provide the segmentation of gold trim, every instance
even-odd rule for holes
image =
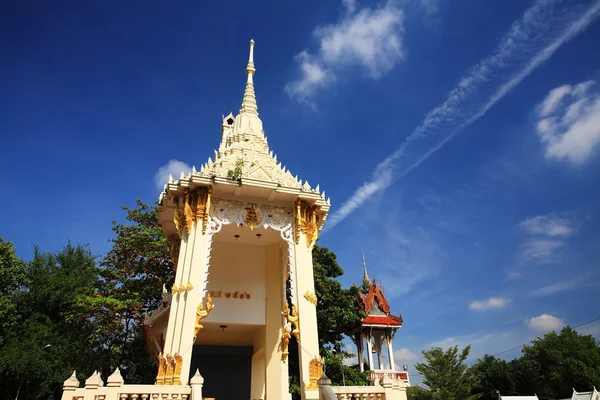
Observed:
[[[318,240],[318,228],[321,218],[317,213],[320,209],[320,207],[316,205],[307,203],[307,202],[297,198],[294,209],[295,219],[295,236],[296,244],[298,244],[300,239],[300,234],[301,232],[305,234],[307,247],[311,247]]]
[[[175,196],[174,201],[175,205],[174,214],[174,219],[173,221],[176,228],[179,239],[182,239],[183,233],[183,229],[185,224],[182,213],[180,209],[179,202],[179,198]]]
[[[304,386],[308,390],[314,390],[318,389],[318,381],[321,377],[323,373],[323,361],[321,357],[317,356],[309,362],[309,370],[310,382]]]
[[[289,353],[288,349],[289,341],[291,338],[291,324],[287,321],[284,326],[283,333],[281,341],[282,359],[283,362],[286,363]]]
[[[292,305],[291,312],[287,302],[287,300],[284,305],[284,309],[281,314],[286,318],[287,322],[289,322],[293,327],[291,334],[296,338],[299,343],[300,341],[299,318],[297,310],[295,305]]]
[[[175,360],[170,354],[166,354],[166,370],[165,374],[164,385],[172,385],[173,383],[173,376],[175,364]]]
[[[213,305],[210,295],[207,295],[206,306],[205,310],[202,301],[201,301],[197,309],[196,314],[196,321],[194,330],[194,334],[193,339],[194,337],[194,342],[199,332],[203,330],[203,325],[199,322],[208,316],[214,307],[214,303]]]
[[[166,364],[166,360],[162,353],[159,353],[158,358],[158,370],[155,382],[155,385],[163,385],[165,381]]]
[[[181,378],[180,380],[181,375],[182,365],[182,357],[180,354],[176,353],[175,354],[174,358],[175,364],[173,376],[173,384],[176,385],[182,385]]]
[[[188,235],[192,234],[193,225],[195,218],[195,212],[192,208],[192,193],[186,191],[184,199],[184,210],[186,230]]]
[[[308,301],[316,306],[318,301],[317,296],[313,293],[309,291],[308,291],[304,294],[304,298]]]
[[[249,207],[246,207],[245,210],[246,210],[246,214],[244,217],[244,221],[251,231],[252,231],[259,225],[260,221],[259,216],[253,204]]]
[[[193,284],[192,286],[191,282],[188,282],[184,289],[185,292],[187,293],[193,289]]]

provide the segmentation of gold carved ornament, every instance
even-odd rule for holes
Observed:
[[[184,199],[184,211],[186,230],[188,235],[192,234],[193,225],[195,218],[195,212],[192,208],[192,198],[193,194],[188,191],[187,190]],[[195,208],[195,203],[194,206]]]
[[[175,365],[175,360],[171,355],[167,354],[165,358],[166,358],[166,369],[164,377],[164,385],[172,385],[173,381],[173,376]]]
[[[210,208],[212,191],[212,186],[207,186],[209,187],[198,188],[196,192],[196,203],[195,222],[202,221],[202,234],[205,234],[207,226]]]
[[[317,356],[311,360],[309,364],[309,370],[310,382],[304,386],[308,390],[314,390],[318,389],[318,381],[321,377],[323,373],[323,361],[321,357]]]
[[[289,340],[291,339],[291,325],[288,321],[284,325],[283,333],[281,341],[282,359],[283,362],[285,363],[289,354],[288,348],[289,344]]]
[[[180,209],[179,204],[179,198],[175,196],[174,201],[175,205],[174,214],[174,219],[173,221],[176,228],[179,239],[181,239],[183,235],[183,231],[185,223],[183,217],[183,215]]]
[[[309,291],[308,291],[304,294],[304,298],[311,303],[316,306],[318,301],[318,300],[315,294]]]
[[[159,353],[158,358],[158,371],[155,383],[157,385],[164,385],[165,383],[166,361],[166,360],[162,353]]]
[[[196,321],[194,331],[194,342],[199,332],[205,328],[200,323],[201,320],[205,318],[209,315],[211,310],[214,308],[214,304],[212,302],[210,295],[207,295],[206,306],[205,310],[202,300],[197,308],[196,315]]]
[[[173,381],[173,385],[182,385],[181,379],[182,361],[182,356],[178,353],[176,353],[174,357],[175,364],[174,369],[173,378],[172,383]]]
[[[287,301],[284,305],[284,309],[281,314],[286,318],[287,322],[291,324],[293,328],[290,333],[296,338],[299,343],[300,341],[299,318],[297,310],[295,305],[292,305],[292,309],[290,310]]]
[[[296,244],[299,244],[300,232],[304,233],[306,238],[307,247],[311,247],[318,239],[318,225],[320,218],[317,213],[320,207],[316,205],[312,205],[300,199],[297,199],[294,211],[295,211],[295,224],[296,228],[295,233]]]
[[[260,219],[253,205],[249,206],[251,207],[246,207],[245,210],[246,210],[246,214],[244,217],[244,221],[251,231],[253,231],[260,223]]]

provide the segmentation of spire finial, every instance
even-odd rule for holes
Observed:
[[[256,71],[253,60],[254,56],[254,40],[250,40],[249,44],[250,46],[249,58],[248,63],[246,69],[247,79],[246,88],[244,94],[242,106],[239,113],[245,113],[258,114],[257,109],[257,104],[254,89],[253,82],[253,78]]]
[[[362,255],[364,271],[364,280],[369,280],[368,274],[367,272],[367,268],[365,254],[363,250]]]

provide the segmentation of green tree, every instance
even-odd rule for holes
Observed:
[[[80,378],[86,379],[98,364],[90,345],[91,327],[85,320],[68,318],[73,312],[75,299],[80,291],[93,289],[98,283],[98,271],[95,265],[95,258],[87,247],[69,244],[56,253],[44,253],[35,248],[34,258],[26,267],[25,282],[21,290],[12,293],[17,308],[16,321],[7,331],[4,344],[0,350],[0,399],[14,399],[18,391],[20,399],[45,399],[52,395],[59,396],[62,388],[61,384],[74,369],[83,374]]]
[[[428,390],[421,387],[417,385],[418,386],[412,386],[407,388],[407,399],[410,400],[430,400],[432,399],[432,395],[431,391]]]
[[[486,354],[483,358],[479,359],[471,368],[474,375],[477,380],[477,386],[474,388],[473,393],[485,393],[479,398],[489,400],[496,400],[498,397],[495,391],[502,393],[515,393],[517,384],[515,376],[514,365],[504,360]]]
[[[427,363],[419,363],[415,365],[415,369],[424,376],[423,383],[429,387],[432,400],[465,400],[476,399],[480,396],[471,394],[477,382],[472,370],[467,367],[464,363],[470,352],[470,346],[466,346],[459,354],[458,346],[452,347],[445,351],[438,347],[422,352]]]
[[[523,348],[521,357],[515,365],[519,368],[518,374],[519,384],[517,391],[528,393],[537,393],[539,397],[552,398],[562,398],[569,397],[574,389],[578,391],[587,391],[600,382],[600,346],[596,341],[593,336],[580,334],[570,327],[564,327],[560,333],[552,332],[546,334],[541,338],[535,339],[530,345]]]
[[[27,282],[26,267],[26,263],[17,256],[12,242],[6,242],[0,236],[0,349],[9,328],[10,329],[16,322],[18,313],[17,305],[15,301],[15,295]]]
[[[336,278],[342,276],[344,272],[342,268],[337,262],[336,254],[325,247],[315,245],[313,249],[313,270],[315,286],[315,293],[318,299],[317,308],[317,324],[319,336],[320,354],[325,360],[326,375],[332,380],[332,385],[342,385],[343,381],[347,385],[366,385],[368,382],[366,374],[345,365],[343,360],[353,355],[345,350],[344,340],[347,333],[356,328],[365,315],[356,305],[356,296],[358,288],[344,289],[341,284]],[[290,390],[295,397],[299,396],[299,366],[297,357],[290,357]],[[290,343],[290,355],[297,354],[297,342],[293,339]]]
[[[126,213],[126,223],[113,222],[113,231],[116,235],[111,241],[113,246],[100,263],[102,267],[100,272],[101,282],[97,288],[81,293],[76,302],[78,309],[74,316],[80,318],[85,315],[89,323],[94,325],[94,342],[103,344],[95,349],[103,366],[102,373],[105,379],[118,366],[128,383],[152,383],[156,374],[155,361],[146,352],[143,333],[143,320],[145,312],[152,311],[160,305],[162,297],[162,284],[170,286],[174,278],[173,262],[170,257],[170,248],[163,234],[158,220],[157,207],[148,205],[138,199],[135,208],[121,207]]]

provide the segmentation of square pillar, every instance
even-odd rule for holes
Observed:
[[[302,400],[309,399],[319,399],[318,385],[311,385],[310,363],[315,357],[319,357],[319,344],[317,322],[316,306],[308,299],[315,294],[312,255],[312,245],[308,246],[304,233],[300,233],[298,242],[294,245],[295,267],[296,289],[296,303],[299,319],[300,341],[299,351],[300,371],[300,379]],[[321,377],[312,377],[315,382]]]
[[[266,381],[265,382],[265,400],[277,400],[290,398],[289,389],[289,383],[288,364],[283,362],[282,357],[281,340],[283,333],[283,318],[281,313],[283,309],[282,260],[280,244],[274,244],[266,247],[265,289],[266,297],[266,309],[265,316],[266,320],[265,335],[265,351],[264,356]]]

